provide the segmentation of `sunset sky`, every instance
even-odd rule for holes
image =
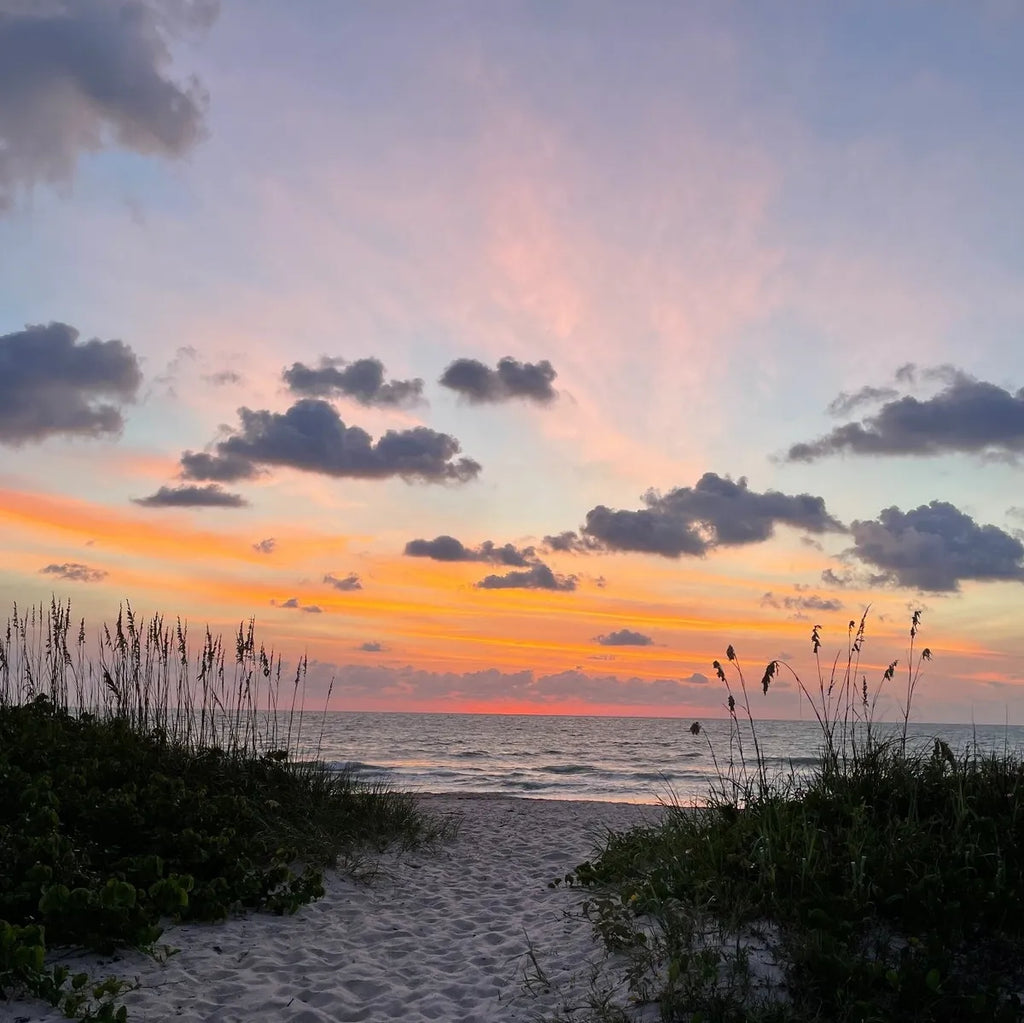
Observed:
[[[870,603],[863,668],[871,684],[894,657],[904,668],[911,611],[924,610],[919,644],[930,647],[914,716],[925,721],[1024,722],[1024,31],[1020,4],[617,2],[333,2],[329,0],[0,0],[0,598],[6,607],[65,599],[95,627],[123,603],[224,630],[254,616],[259,636],[289,659],[307,654],[314,705],[334,678],[332,708],[721,715],[724,693],[710,664],[732,643],[756,683],[767,660],[783,656],[812,681],[811,626],[820,625],[828,663]],[[807,715],[786,680],[755,704],[763,717]]]

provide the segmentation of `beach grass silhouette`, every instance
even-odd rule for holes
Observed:
[[[318,761],[315,716],[302,711],[306,661],[300,661],[285,685],[280,658],[256,643],[252,622],[240,626],[232,649],[208,631],[193,652],[185,624],[155,617],[143,623],[126,604],[90,651],[85,622],[74,623],[69,602],[15,609],[0,636],[0,998],[28,994],[46,1000],[72,1018],[123,1022],[128,1013],[116,1000],[128,984],[115,978],[99,979],[47,962],[53,946],[76,947],[106,953],[123,946],[153,950],[166,921],[213,921],[247,909],[286,914],[322,895],[324,867],[360,868],[365,851],[395,844],[410,847],[442,837],[452,824],[435,822],[419,811],[414,797],[379,784],[367,785]],[[298,760],[295,753],[312,745],[312,755]]]
[[[787,661],[770,660],[759,679],[765,695],[787,675],[812,706],[822,740],[815,770],[770,768],[749,696],[753,686],[732,646],[714,666],[728,712],[721,740],[695,722],[690,730],[705,740],[718,774],[702,806],[667,805],[656,823],[597,837],[594,855],[552,885],[573,887],[607,955],[571,1009],[576,1022],[618,1020],[733,1021],[1014,1020],[1024,1018],[1024,810],[1024,764],[1008,748],[998,755],[908,735],[913,700],[932,653],[919,645],[920,612],[912,614],[906,659],[869,669],[861,664],[868,617],[865,611],[830,660],[822,657],[824,629],[815,625],[809,638],[814,667],[810,683]],[[229,643],[205,630],[194,646],[182,621],[140,620],[128,605],[94,640],[66,603],[13,611],[0,638],[0,997],[32,995],[81,1020],[124,1021],[127,980],[75,971],[54,957],[54,948],[159,950],[166,922],[218,920],[240,911],[291,912],[323,894],[326,867],[359,870],[374,849],[430,843],[452,829],[423,814],[415,796],[357,780],[320,762],[323,716],[305,711],[305,661],[290,667],[257,643],[252,622],[242,624]],[[898,721],[877,720],[881,695],[897,695]],[[548,984],[540,954],[526,954],[536,987]]]
[[[727,1023],[780,1021],[1017,1020],[1023,1018],[1024,958],[1024,767],[1017,753],[981,754],[976,747],[955,751],[939,738],[922,745],[907,738],[912,702],[931,650],[915,650],[922,614],[912,614],[899,723],[884,725],[874,719],[881,689],[898,685],[898,661],[892,661],[873,685],[860,665],[866,617],[849,623],[846,646],[826,665],[821,664],[821,626],[815,626],[810,639],[818,676],[809,686],[789,664],[769,661],[761,681],[766,693],[781,671],[789,672],[813,707],[822,737],[820,766],[811,774],[770,774],[761,753],[742,668],[732,646],[714,667],[726,691],[729,719],[728,749],[714,751],[719,778],[703,808],[671,806],[661,824],[610,836],[598,854],[563,880],[591,891],[585,908],[608,951],[625,960],[624,972],[634,1002],[659,1004],[662,1019]]]

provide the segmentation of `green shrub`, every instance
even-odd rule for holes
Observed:
[[[873,718],[879,690],[895,681],[895,661],[872,690],[858,668],[865,621],[850,623],[847,651],[822,671],[812,691],[793,673],[816,713],[822,736],[820,767],[809,778],[769,777],[741,669],[731,646],[727,652],[733,678],[718,661],[714,666],[728,693],[730,757],[721,757],[718,781],[705,808],[671,807],[660,825],[609,837],[599,855],[567,876],[566,882],[592,889],[587,909],[606,945],[629,956],[629,979],[636,997],[659,1002],[665,1020],[890,1021],[983,1021],[1024,1019],[1024,764],[1016,755],[992,756],[970,749],[955,753],[938,738],[928,747],[915,747],[906,734],[911,704],[928,651],[913,655],[921,614],[913,614],[902,722],[888,738]],[[766,692],[784,664],[773,660],[761,680]],[[777,976],[759,977],[756,959],[776,963]],[[820,653],[820,628],[812,630],[812,653]]]
[[[0,641],[0,997],[27,991],[81,1019],[122,1020],[126,1014],[113,1001],[125,986],[115,979],[98,983],[47,962],[47,948],[70,945],[106,953],[124,945],[148,949],[160,938],[164,921],[214,921],[244,909],[288,913],[323,895],[323,870],[368,844],[413,843],[437,836],[439,830],[418,812],[413,796],[363,785],[315,760],[297,763],[287,745],[299,743],[303,719],[294,702],[304,677],[305,663],[297,669],[286,727],[256,701],[277,707],[281,662],[254,644],[252,625],[238,629],[233,673],[227,669],[223,646],[208,633],[199,656],[190,659],[184,627],[137,623],[129,607],[102,636],[98,667],[85,657],[85,623],[69,646],[70,608],[55,603],[20,617],[16,608]]]

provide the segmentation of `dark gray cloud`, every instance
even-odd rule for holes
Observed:
[[[293,597],[280,602],[271,598],[270,602],[271,606],[287,609],[292,609],[301,611],[305,613],[319,614],[323,613],[323,609],[316,604],[302,605],[298,598]]]
[[[357,573],[353,572],[344,577],[338,577],[331,573],[324,574],[323,582],[331,586],[338,591],[347,592],[363,589],[360,579]]]
[[[1013,392],[991,383],[977,380],[949,366],[926,371],[929,378],[943,380],[946,386],[937,394],[925,399],[905,395],[886,402],[876,414],[859,422],[846,423],[814,441],[795,444],[788,450],[787,459],[792,462],[811,462],[827,456],[843,453],[870,455],[939,455],[954,452],[977,454],[989,457],[1015,457],[1024,451],[1024,388]]]
[[[498,545],[490,541],[484,541],[477,550],[479,560],[510,567],[526,567],[539,564],[534,547],[530,546],[519,548],[510,543]]]
[[[440,535],[433,540],[421,539],[415,539],[410,541],[405,545],[404,552],[406,556],[430,558],[434,560],[446,562],[456,562],[476,560],[471,550],[467,548],[458,539],[448,535]]]
[[[980,526],[969,516],[947,502],[934,501],[905,512],[894,506],[883,510],[875,520],[852,522],[851,528],[855,544],[846,554],[878,569],[892,584],[939,592],[957,591],[962,580],[1007,580],[1024,581],[1024,542],[993,525]]]
[[[117,146],[145,154],[174,157],[184,154],[202,137],[206,99],[198,81],[174,82],[168,75],[171,39],[183,31],[207,26],[216,14],[215,2],[171,2],[132,0],[40,0],[34,3],[6,4],[0,14],[0,210],[10,207],[18,191],[39,184],[71,181],[80,154]]]
[[[453,390],[474,404],[501,402],[517,398],[527,399],[542,404],[550,404],[557,396],[552,384],[557,375],[549,361],[543,360],[537,363],[522,363],[510,357],[505,357],[499,360],[495,370],[476,360],[463,358],[453,361],[445,370],[439,381],[441,385]]]
[[[221,455],[214,455],[204,452],[185,451],[179,460],[182,468],[181,476],[186,479],[207,480],[222,482],[235,482],[240,480],[254,478],[262,475],[263,471],[248,458],[243,456]]]
[[[365,358],[348,363],[341,359],[322,357],[318,367],[314,368],[298,362],[283,371],[282,378],[292,392],[301,396],[326,398],[338,396],[350,397],[364,405],[388,407],[413,405],[422,399],[423,383],[422,379],[384,381],[384,365],[376,358]]]
[[[433,540],[417,539],[407,542],[404,551],[405,556],[420,557],[425,557],[444,562],[454,562],[476,560],[470,551],[458,539],[448,535],[440,535]]]
[[[276,538],[270,537],[253,544],[252,547],[256,552],[267,555],[272,554],[276,548]]]
[[[750,490],[744,477],[736,481],[706,472],[694,487],[677,488],[664,495],[652,490],[643,495],[644,508],[636,511],[610,509],[601,504],[588,512],[582,532],[609,550],[650,552],[667,557],[700,556],[717,546],[736,546],[764,541],[771,537],[778,523],[813,532],[843,531],[844,526],[827,513],[823,498],[802,494],[793,496],[770,490],[760,494]]]
[[[50,564],[40,570],[41,574],[52,575],[64,580],[70,581],[92,583],[100,582],[108,576],[108,571],[93,568],[83,564],[74,562],[67,562],[59,564]]]
[[[653,638],[642,633],[624,628],[608,634],[598,635],[594,640],[599,644],[605,646],[648,646],[653,644]]]
[[[520,548],[510,543],[499,545],[487,540],[476,547],[468,547],[457,539],[448,535],[441,535],[432,540],[418,539],[407,542],[404,552],[407,556],[425,557],[444,562],[481,562],[522,570],[489,575],[475,585],[480,589],[542,589],[560,591],[576,590],[578,577],[574,575],[565,576],[556,574],[538,558],[536,550],[532,545]]]
[[[144,498],[134,498],[133,502],[145,507],[213,507],[236,508],[247,506],[248,502],[240,495],[228,492],[217,484],[213,483],[204,486],[188,485],[173,487],[162,486],[155,493]]]
[[[357,649],[364,652],[371,652],[373,653],[382,652],[386,649],[383,644],[377,641],[365,641]]]
[[[571,529],[555,535],[545,535],[543,541],[546,548],[552,552],[564,552],[584,554],[602,550],[602,544],[592,537],[579,534]]]
[[[405,556],[424,557],[443,562],[484,562],[512,567],[527,567],[539,563],[535,550],[531,545],[520,549],[509,543],[500,546],[491,541],[485,541],[477,547],[466,547],[460,540],[448,535],[441,535],[432,540],[418,539],[407,542],[404,551]]]
[[[142,377],[137,358],[131,348],[119,340],[78,342],[78,330],[56,321],[47,325],[28,325],[24,330],[0,336],[0,443],[18,445],[27,442],[37,442],[54,435],[93,437],[119,434],[124,421],[117,403],[131,401],[137,393]]]
[[[319,399],[300,399],[284,413],[239,408],[241,426],[236,432],[215,444],[213,455],[186,453],[182,456],[182,477],[189,479],[211,479],[225,482],[253,478],[267,465],[283,466],[335,477],[370,478],[398,477],[426,482],[465,482],[478,476],[482,466],[471,458],[456,458],[462,448],[452,436],[423,427],[387,432],[375,442],[367,432],[356,426],[347,427],[331,404]]]
[[[546,565],[538,563],[523,571],[512,571],[502,575],[490,574],[475,585],[482,589],[534,589],[558,591],[572,591],[576,589],[578,580],[575,575],[557,575]]]
[[[843,605],[840,600],[833,598],[824,598],[816,595],[802,596],[790,596],[780,597],[769,591],[764,594],[761,601],[761,605],[793,611],[814,611],[833,612],[841,610]]]
[[[830,414],[838,416],[847,415],[856,408],[866,404],[872,404],[898,397],[900,392],[891,387],[882,387],[864,386],[854,393],[842,392],[830,403],[827,410]]]

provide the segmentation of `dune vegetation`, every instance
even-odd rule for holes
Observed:
[[[833,661],[822,664],[820,627],[811,636],[818,677],[809,687],[786,663],[770,661],[760,682],[765,692],[787,671],[815,709],[822,736],[820,767],[809,776],[770,776],[761,753],[744,674],[731,646],[725,664],[713,663],[731,714],[728,749],[711,751],[719,766],[719,781],[704,808],[670,807],[661,824],[609,836],[597,855],[563,879],[588,890],[586,910],[605,945],[624,966],[634,1001],[659,1004],[662,1020],[710,1023],[844,1021],[1007,1021],[1024,1019],[1024,765],[1015,751],[990,756],[973,749],[954,751],[939,738],[918,746],[906,736],[912,701],[930,651],[917,649],[920,612],[912,616],[906,666],[894,661],[870,684],[860,662],[866,620],[849,622],[847,643]],[[903,717],[895,726],[875,723],[879,694],[895,686]],[[604,1006],[595,1018],[624,1019],[623,1011]]]
[[[74,623],[69,603],[15,610],[0,637],[0,998],[29,995],[44,999],[72,1018],[113,1021],[128,1018],[118,999],[127,982],[72,972],[54,961],[54,949],[83,949],[106,953],[125,946],[154,950],[167,921],[215,921],[246,910],[288,913],[322,895],[325,866],[356,867],[367,850],[395,843],[410,846],[441,836],[441,827],[419,813],[413,796],[378,786],[369,787],[296,751],[316,747],[317,715],[303,714],[304,662],[282,683],[282,662],[256,643],[251,623],[239,627],[233,651],[208,631],[194,652],[183,622],[140,621],[127,606],[91,645],[84,622]]]
[[[803,1023],[890,1021],[1007,1021],[1024,1019],[1024,765],[1015,751],[952,750],[939,738],[922,745],[907,736],[912,704],[931,651],[919,648],[920,613],[913,614],[905,662],[892,661],[870,681],[861,661],[866,616],[850,623],[840,653],[823,661],[820,627],[810,635],[817,676],[809,685],[785,662],[770,661],[758,683],[767,694],[786,673],[814,709],[821,732],[820,764],[811,772],[772,774],[766,765],[741,663],[731,646],[714,666],[728,711],[726,738],[708,749],[719,771],[703,807],[671,806],[657,825],[608,835],[594,856],[557,882],[583,891],[585,911],[628,986],[634,1007],[656,1005],[664,1021]],[[184,623],[137,619],[129,606],[93,640],[65,604],[14,610],[0,636],[0,997],[40,997],[78,1020],[126,1020],[120,997],[129,981],[73,972],[61,963],[65,949],[111,952],[128,946],[155,951],[169,921],[215,921],[243,911],[287,913],[322,895],[325,867],[358,868],[367,852],[395,843],[412,846],[444,835],[407,794],[361,784],[317,759],[322,716],[303,712],[304,663],[289,669],[256,643],[252,624],[240,626],[232,647],[206,630],[194,649]],[[896,724],[877,722],[879,698],[895,694],[902,713]],[[626,1021],[631,1009],[593,1003],[587,1018]]]

